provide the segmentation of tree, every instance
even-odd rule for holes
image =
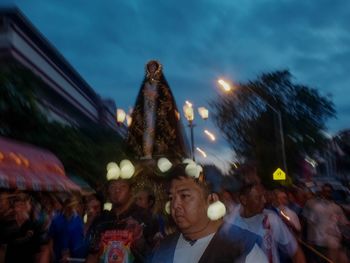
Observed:
[[[298,172],[298,161],[301,153],[310,154],[322,148],[324,141],[324,135],[320,132],[326,128],[325,124],[328,119],[335,116],[335,111],[333,103],[329,98],[321,96],[317,90],[303,85],[293,83],[292,76],[288,70],[263,74],[254,80],[238,84],[234,90],[228,94],[219,94],[217,98],[210,101],[216,123],[223,133],[227,141],[239,157],[249,161],[254,160],[257,164],[258,174],[267,182],[271,181],[273,171],[282,165],[281,143],[276,112],[270,109],[269,105],[281,113],[288,169],[289,175]]]
[[[49,122],[45,115],[40,109],[37,103],[37,88],[44,84],[41,80],[28,70],[15,65],[6,65],[6,67],[0,68],[0,136],[4,136],[36,145],[49,150],[55,154],[62,162],[65,168],[67,174],[72,174],[77,175],[83,178],[93,185],[99,182],[104,182],[106,171],[106,164],[112,160],[118,161],[129,156],[126,146],[121,137],[114,131],[103,126],[91,122],[87,127],[75,127],[69,126],[56,122]]]
[[[347,175],[350,173],[350,130],[344,130],[340,132],[333,139],[332,147],[333,153],[336,158],[337,167],[338,173],[342,174],[345,176],[347,183],[349,183],[349,179]]]

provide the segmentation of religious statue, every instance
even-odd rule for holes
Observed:
[[[129,129],[127,142],[133,149],[138,157],[142,159],[151,159],[160,156],[166,156],[170,158],[179,158],[187,156],[187,151],[183,132],[183,128],[180,121],[180,116],[174,98],[162,71],[162,66],[157,60],[150,60],[146,66],[146,75],[143,81],[138,95],[136,101],[132,115],[132,122]]]

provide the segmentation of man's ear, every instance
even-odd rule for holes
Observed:
[[[243,195],[240,195],[239,198],[239,202],[244,206],[246,206],[247,202],[247,198]]]
[[[213,193],[209,194],[209,195],[207,199],[208,203],[211,204],[215,202],[220,200],[218,194],[216,193]]]

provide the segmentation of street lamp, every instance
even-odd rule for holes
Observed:
[[[199,115],[205,120],[208,119],[209,113],[208,109],[207,109],[204,107],[199,107],[198,110]]]
[[[132,122],[132,118],[130,114],[127,114],[126,117],[126,122],[128,127],[130,127],[130,126]]]
[[[264,100],[265,104],[277,115],[278,122],[278,126],[279,134],[281,142],[282,159],[282,163],[284,171],[287,173],[287,167],[286,158],[285,147],[284,134],[282,122],[281,112],[270,104],[259,94],[251,88],[248,85],[247,87],[248,89],[257,96]],[[222,79],[218,79],[218,84],[222,87],[225,92],[227,92],[231,91],[231,86],[229,83]]]
[[[194,144],[194,137],[193,130],[194,126],[195,126],[193,122],[194,118],[194,112],[192,106],[193,105],[189,102],[187,100],[183,107],[184,114],[186,119],[187,119],[189,128],[190,128],[191,147],[191,152],[192,158],[195,162]]]
[[[117,122],[119,125],[123,123],[126,117],[126,114],[124,110],[122,109],[117,109],[116,116]]]

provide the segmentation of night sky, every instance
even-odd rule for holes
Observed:
[[[181,112],[185,99],[193,102],[195,107],[208,105],[208,100],[218,92],[216,81],[219,76],[238,82],[254,79],[258,74],[275,70],[289,69],[294,77],[294,81],[318,89],[322,95],[331,96],[336,106],[337,118],[328,122],[329,132],[333,134],[342,129],[349,128],[350,118],[350,107],[348,93],[350,89],[350,36],[349,32],[350,20],[350,0],[248,0],[244,1],[224,0],[199,0],[179,1],[157,0],[104,0],[98,1],[76,0],[30,0],[0,0],[5,6],[16,4],[38,30],[48,39],[101,97],[113,98],[118,106],[127,109],[133,106],[144,75],[144,66],[149,59],[157,59],[163,64],[164,72]],[[201,132],[207,125],[213,130],[213,124],[197,120],[196,135],[196,145],[207,151],[212,162],[231,159],[222,137],[215,144],[209,143]]]

